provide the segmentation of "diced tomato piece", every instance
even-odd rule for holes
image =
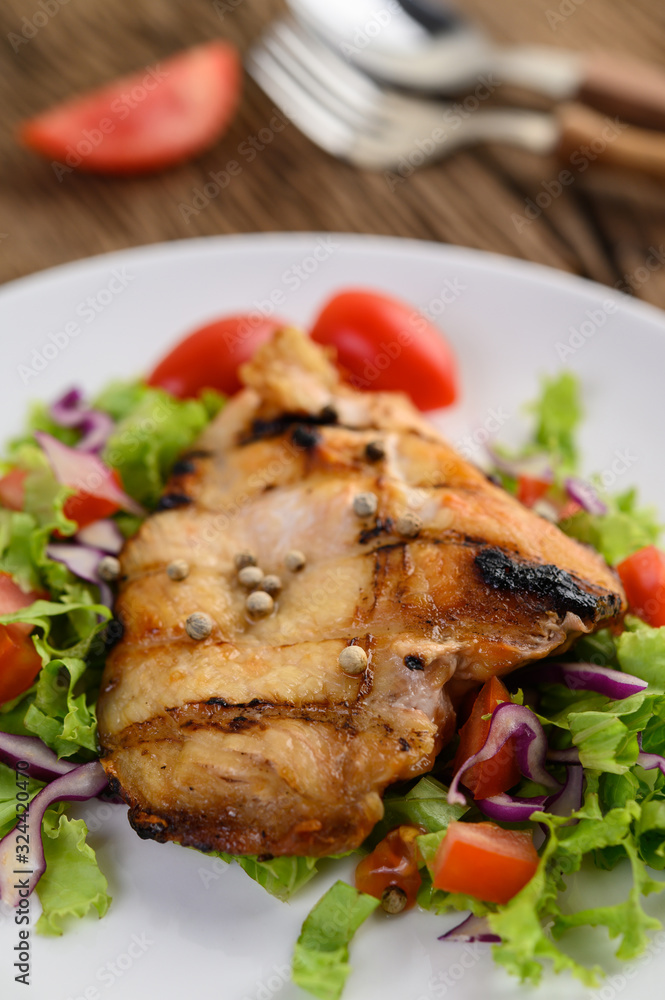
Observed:
[[[30,687],[41,667],[41,660],[29,636],[34,627],[26,623],[15,623],[8,625],[0,625],[0,704],[12,699]],[[28,606],[41,597],[47,596],[36,591],[24,592],[7,573],[0,573],[0,615],[9,614]]]
[[[371,853],[361,860],[356,869],[355,882],[357,890],[381,899],[388,888],[395,887],[402,890],[406,898],[405,910],[414,906],[422,880],[419,870],[416,837],[425,831],[419,827],[407,825],[401,825],[389,833],[374,849]]]
[[[459,385],[456,359],[443,333],[411,305],[381,293],[362,289],[350,289],[337,294],[324,305],[312,328],[311,336],[318,343],[335,346],[340,366],[350,372],[350,382],[359,389],[401,391],[409,394],[416,406],[423,410],[445,407],[455,402],[459,394]]]
[[[10,614],[30,605],[39,599],[47,596],[44,592],[32,591],[24,592],[7,572],[0,572],[0,615]],[[19,623],[10,627],[25,630],[27,635],[32,630],[32,626]]]
[[[453,820],[449,825],[436,855],[433,867],[433,883],[435,888],[450,892],[467,894],[484,901],[502,904],[513,898],[531,879],[537,870],[539,860],[529,831],[506,830],[491,823],[465,823]]]
[[[19,511],[23,509],[25,488],[24,485],[27,474],[25,470],[16,468],[11,470],[4,476],[0,480],[0,503],[5,507],[11,510]]]
[[[147,379],[149,385],[163,388],[179,398],[197,397],[207,387],[228,395],[236,392],[242,387],[237,374],[239,366],[250,359],[258,347],[270,338],[274,332],[288,324],[277,318],[266,318],[257,313],[235,315],[221,318],[194,331],[181,340],[158,364]]]
[[[463,765],[466,760],[481,749],[485,742],[490,728],[492,713],[498,705],[511,700],[509,693],[498,677],[493,677],[483,685],[479,692],[468,720],[460,730],[460,742],[452,765],[455,772]],[[508,790],[520,779],[520,772],[512,741],[508,740],[497,754],[487,761],[473,765],[464,774],[462,782],[472,793],[476,799],[483,799]]]
[[[63,506],[63,512],[67,518],[76,522],[79,529],[83,528],[96,521],[110,516],[121,509],[120,504],[103,496],[99,496],[83,491],[78,491],[66,499]],[[109,468],[110,478],[115,486],[122,490],[123,486],[118,470]]]
[[[100,498],[87,493],[79,492],[67,498],[63,506],[64,513],[67,518],[76,522],[79,529],[83,528],[96,521],[110,516],[120,509],[119,505],[104,498]],[[119,481],[119,477],[114,474],[114,478]]]
[[[630,610],[653,627],[665,626],[665,552],[651,545],[639,550],[617,565],[617,570],[626,593]]]
[[[195,156],[212,145],[227,127],[238,104],[241,86],[241,69],[238,53],[232,45],[215,40],[178,53],[160,64],[114,81],[100,88],[62,103],[26,122],[20,128],[19,137],[26,146],[49,159],[59,161],[63,171],[73,168],[112,174],[133,174],[160,170]]]
[[[0,625],[0,704],[15,698],[31,686],[41,667],[41,659],[29,635],[24,633],[26,628],[31,632],[31,627],[20,623],[9,625]]]
[[[522,474],[518,478],[517,498],[521,503],[530,508],[539,500],[543,498],[550,488],[552,484],[548,481]]]

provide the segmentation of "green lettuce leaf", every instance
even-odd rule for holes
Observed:
[[[117,423],[102,455],[104,460],[119,471],[124,487],[130,495],[150,508],[157,502],[173,464],[179,454],[192,444],[212,417],[222,407],[223,399],[219,394],[209,392],[199,399],[180,400],[162,390],[137,382],[113,384],[97,398],[94,405],[110,414]]]
[[[317,873],[317,863],[322,859],[316,858],[289,856],[275,857],[266,861],[260,861],[257,856],[237,856],[219,852],[213,852],[227,862],[236,861],[241,868],[270,894],[283,901],[287,901]]]
[[[337,881],[313,908],[305,920],[293,953],[292,974],[293,982],[321,1000],[339,1000],[350,971],[348,946],[356,931],[365,920],[379,905],[379,900],[362,893],[343,882]]]
[[[581,511],[560,524],[563,531],[572,537],[597,549],[609,564],[615,565],[642,547],[657,543],[661,533],[661,527],[655,509],[638,507],[636,491],[632,489],[616,497],[603,497],[608,507],[607,514],[596,515]]]
[[[448,788],[429,774],[422,778],[406,794],[395,794],[389,790],[384,797],[385,814],[383,820],[379,822],[372,832],[370,843],[378,842],[392,829],[401,824],[409,824],[423,827],[431,833],[444,830],[452,819],[457,819],[467,811],[466,807],[448,804],[447,800]]]
[[[567,969],[589,987],[597,985],[599,970],[586,968],[560,949],[545,928],[550,925],[554,938],[558,938],[567,930],[583,925],[604,926],[611,937],[622,937],[616,953],[620,959],[634,958],[643,951],[648,941],[646,931],[661,927],[659,922],[645,913],[641,904],[641,896],[664,889],[665,883],[657,883],[648,876],[639,855],[632,826],[641,814],[640,806],[633,800],[624,806],[603,812],[599,804],[597,775],[587,771],[588,786],[583,807],[572,815],[579,821],[571,827],[567,819],[539,812],[532,819],[549,827],[549,839],[542,853],[537,872],[528,884],[509,902],[488,915],[489,924],[502,939],[502,943],[494,947],[494,958],[502,965],[522,979],[537,983],[542,975],[543,961],[550,960],[556,972]],[[626,900],[611,906],[596,907],[568,914],[559,906],[558,895],[565,887],[565,877],[579,870],[585,856],[610,847],[618,848],[630,862],[633,874],[633,885]]]
[[[43,911],[36,925],[37,932],[46,935],[62,935],[67,918],[83,916],[94,909],[100,918],[106,913],[111,900],[107,892],[108,884],[99,868],[94,851],[86,842],[87,828],[83,819],[71,820],[64,815],[56,816],[47,811],[42,828],[42,836],[46,861],[46,869],[37,886],[37,890]]]
[[[0,839],[13,829],[17,821],[16,811],[17,771],[0,762]],[[22,786],[20,790],[24,790],[22,781],[27,781],[29,801],[44,787],[43,783],[30,778],[21,778]]]
[[[617,657],[622,669],[662,689],[665,688],[665,626],[658,628],[653,628],[641,623],[636,630],[622,632],[617,641]]]
[[[534,443],[541,450],[547,453],[555,462],[570,470],[575,469],[578,454],[575,435],[582,417],[579,383],[575,375],[570,372],[563,372],[557,376],[543,378],[540,398],[528,407],[535,417]]]

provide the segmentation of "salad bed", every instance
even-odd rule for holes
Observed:
[[[375,851],[391,829],[416,826],[417,904],[438,914],[460,909],[473,914],[452,937],[493,941],[496,961],[523,979],[538,981],[545,963],[571,971],[589,986],[597,983],[597,971],[584,968],[557,945],[565,931],[585,924],[602,927],[619,940],[617,957],[630,960],[646,948],[648,931],[661,926],[643,911],[641,897],[664,887],[645,868],[665,869],[665,655],[665,628],[658,624],[659,601],[654,609],[632,602],[653,624],[631,614],[620,632],[606,630],[579,640],[565,658],[510,675],[506,695],[484,713],[485,733],[475,752],[475,765],[496,759],[510,745],[521,777],[493,795],[476,786],[475,799],[455,789],[461,783],[471,790],[469,756],[460,762],[456,743],[444,750],[433,773],[385,795],[386,815],[361,852]],[[35,408],[26,435],[10,446],[0,487],[0,571],[31,599],[0,618],[18,651],[34,649],[42,665],[35,682],[0,706],[0,732],[39,739],[54,752],[45,767],[67,760],[83,771],[97,756],[95,705],[105,654],[121,632],[110,611],[112,569],[100,576],[102,558],[112,559],[157,501],[172,465],[224,403],[214,391],[184,401],[161,389],[136,382],[113,385],[90,405],[72,392],[50,408]],[[653,512],[639,509],[634,492],[607,498],[578,476],[575,432],[581,418],[579,388],[570,374],[544,383],[542,396],[532,409],[534,434],[518,456],[495,449],[493,474],[528,506],[559,522],[565,532],[596,547],[611,564],[622,564],[656,544],[660,528]],[[467,892],[439,889],[441,846],[449,830],[489,821],[506,829],[539,831],[541,842],[535,874],[508,902],[488,903]],[[61,802],[47,807],[43,821],[45,873],[36,886],[44,910],[36,928],[43,933],[61,934],[69,919],[96,910],[101,917],[109,905],[106,881],[86,840],[85,822],[68,818]],[[306,919],[293,958],[293,980],[323,1000],[340,996],[349,971],[348,946],[357,928],[380,904],[379,898],[337,881]],[[629,863],[634,887],[622,903],[569,913],[560,899],[567,879],[590,860],[603,870]],[[280,899],[287,899],[317,873],[317,858],[221,858],[238,862],[251,877]],[[0,836],[9,834],[15,822],[16,773],[8,764],[0,764]],[[30,799],[45,785],[32,776],[27,780]],[[12,660],[20,674],[21,657]]]

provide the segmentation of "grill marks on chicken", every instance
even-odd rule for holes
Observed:
[[[453,706],[470,686],[564,647],[577,636],[612,621],[624,608],[619,581],[598,556],[527,510],[454,452],[400,394],[359,393],[344,385],[322,351],[296,331],[285,330],[263,347],[243,373],[245,386],[175,468],[165,496],[187,500],[163,503],[121,553],[123,576],[117,606],[125,634],[108,658],[98,710],[104,767],[130,806],[130,820],[140,835],[237,853],[326,855],[357,847],[382,815],[381,794],[390,783],[426,772],[456,724]],[[245,609],[246,591],[238,584],[234,555],[245,550],[254,553],[263,572],[282,576],[283,587],[271,616],[253,621]],[[350,642],[363,647],[368,667],[358,675],[344,673],[337,658]],[[193,612],[205,612],[214,622],[210,637],[198,642],[188,637],[184,622]],[[365,518],[354,512],[353,498],[365,491],[377,496],[377,512]],[[283,567],[286,554],[295,548],[306,554],[306,567],[292,574]],[[414,538],[399,533],[400,519],[410,510],[423,524]],[[186,579],[170,580],[165,566],[181,558],[191,566]]]

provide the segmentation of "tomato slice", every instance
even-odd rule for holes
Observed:
[[[387,890],[395,887],[404,893],[402,909],[408,909],[415,905],[418,891],[422,881],[419,870],[416,837],[425,831],[419,827],[408,825],[401,825],[389,833],[374,849],[371,853],[361,860],[356,869],[355,883],[358,890],[382,900]]]
[[[33,628],[29,623],[15,623],[8,625],[0,625],[0,704],[12,699],[30,687],[41,667],[41,660],[29,636]],[[38,592],[23,592],[8,573],[0,573],[0,615],[8,614],[28,606],[41,597],[47,596]]]
[[[38,599],[48,596],[44,593],[35,591],[23,591],[8,573],[0,571],[0,615],[9,614],[28,606]],[[32,626],[21,623],[10,626],[29,634],[32,630]]]
[[[31,639],[22,630],[26,627],[19,623],[10,625],[0,625],[0,704],[17,697],[30,687],[41,668],[41,659]]]
[[[63,506],[64,515],[77,523],[79,530],[100,519],[108,517],[119,510],[119,505],[108,500],[94,496],[88,493],[77,493],[67,498]]]
[[[448,406],[456,400],[459,392],[456,359],[442,332],[410,305],[381,293],[362,289],[348,289],[336,295],[326,303],[315,321],[311,334],[315,342],[336,347],[339,364],[351,374],[350,383],[360,389],[406,391],[421,411]]]
[[[651,545],[639,550],[617,565],[616,569],[622,582],[631,611],[653,627],[665,626],[665,552]]]
[[[460,730],[460,742],[452,766],[456,772],[469,757],[478,752],[484,744],[491,724],[491,715],[498,704],[511,701],[509,693],[498,677],[492,677],[480,690],[467,721]],[[520,773],[513,744],[509,739],[496,755],[487,761],[473,765],[463,776],[462,782],[472,793],[475,799],[483,799],[506,791],[518,782]]]
[[[10,470],[7,474],[0,479],[0,503],[5,507],[11,510],[19,511],[23,509],[24,499],[24,484],[27,473],[25,470],[16,468]]]
[[[100,484],[99,494],[95,494],[83,491],[78,491],[66,499],[63,506],[63,512],[67,518],[76,522],[79,530],[100,519],[108,517],[121,509],[120,504],[104,495],[98,495],[105,493],[105,483]],[[122,491],[123,485],[118,471],[109,467],[109,480]]]
[[[543,498],[552,485],[551,482],[522,474],[518,478],[517,498],[521,503],[530,508],[539,500]]]
[[[58,161],[63,173],[72,168],[114,174],[133,174],[163,169],[190,158],[211,146],[228,125],[238,104],[241,84],[240,59],[234,47],[221,41],[212,41],[176,54],[162,63],[114,81],[100,88],[67,101],[25,122],[20,128],[19,137],[26,146],[45,157]]]
[[[235,393],[241,386],[237,372],[239,366],[251,358],[257,348],[271,337],[275,331],[288,325],[278,318],[267,318],[258,313],[227,316],[207,324],[185,337],[159,362],[147,379],[149,385],[163,388],[179,398],[195,397],[204,389],[211,388],[228,395]]]
[[[464,893],[485,901],[503,904],[515,896],[530,880],[536,872],[539,860],[529,831],[507,830],[488,822],[468,823],[453,820],[449,825],[436,855],[433,867],[433,883],[435,888],[450,892]]]

